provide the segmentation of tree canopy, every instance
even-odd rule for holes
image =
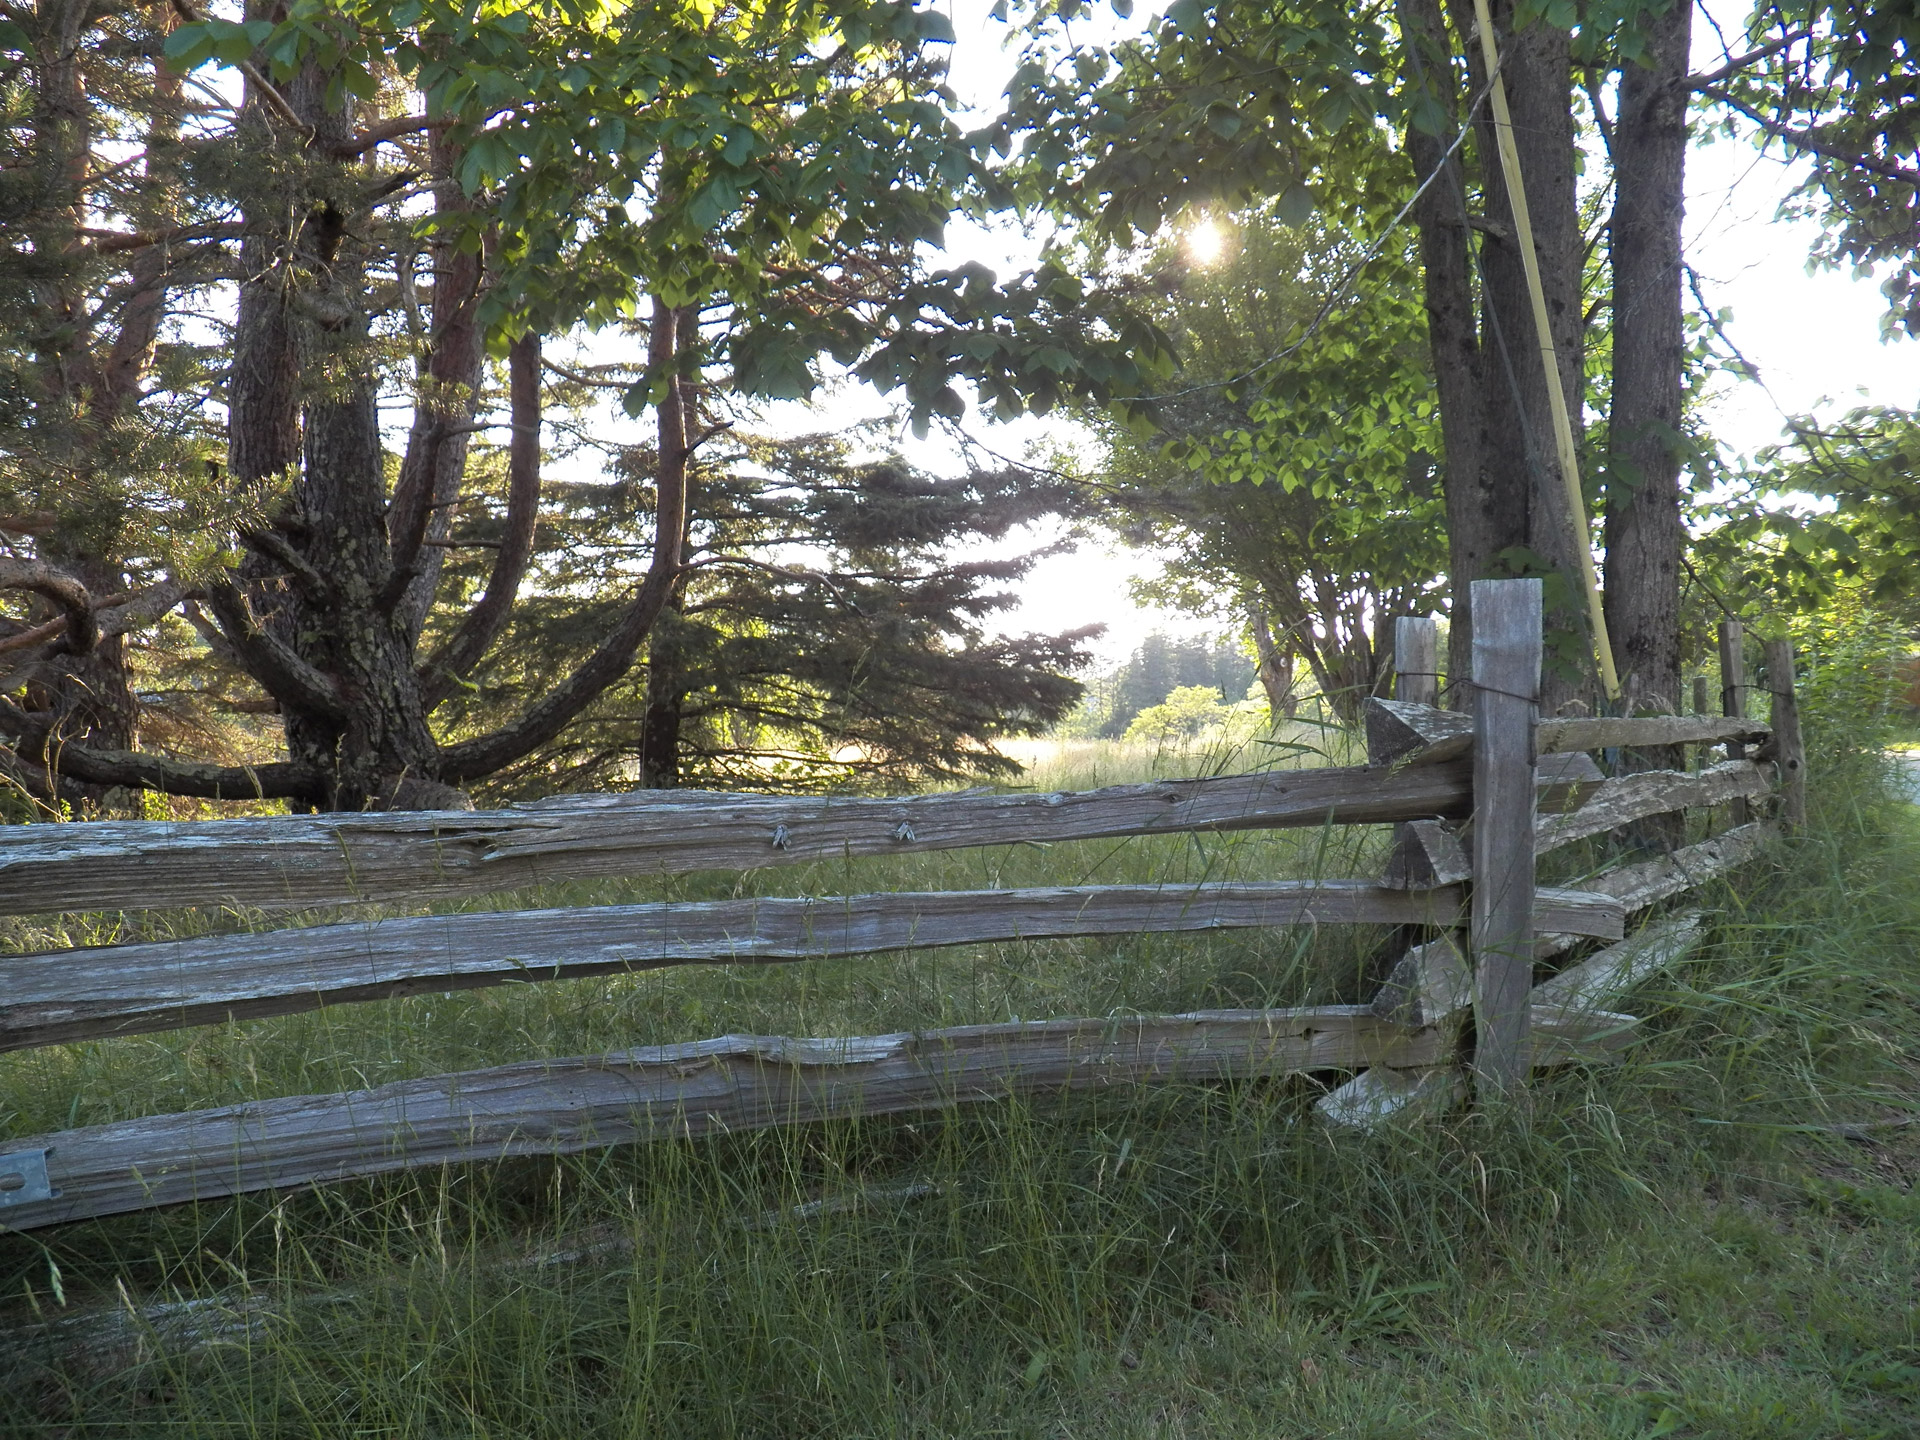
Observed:
[[[955,357],[942,349],[940,321],[981,302],[979,276],[927,274],[916,248],[992,188],[974,147],[950,120],[940,58],[948,22],[912,4],[294,4],[228,18],[138,4],[97,9],[59,0],[9,21],[8,239],[21,281],[5,293],[17,360],[7,390],[32,418],[6,472],[19,516],[56,515],[15,582],[69,610],[71,625],[21,624],[8,715],[28,781],[336,806],[458,801],[457,789],[539,753],[633,670],[655,625],[685,591],[699,451],[727,430],[735,397],[806,395],[827,365],[882,364],[922,412],[950,409]],[[553,496],[541,449],[555,377],[544,342],[580,328],[629,332],[647,354],[622,383],[625,410],[653,418],[650,546],[603,557],[593,633],[522,707],[455,734],[434,718],[505,637],[539,577],[537,533]],[[138,745],[140,709],[114,636],[182,603],[215,663],[251,684],[283,722],[286,759],[242,766],[176,757]],[[484,488],[484,432],[509,428],[498,530],[484,580],[449,578],[454,515]],[[996,315],[1029,306],[1002,349],[1016,355],[1068,311],[1043,277],[1010,290],[987,283]],[[90,511],[49,495],[78,451],[101,501]],[[382,406],[409,416],[404,445],[391,452]],[[1120,336],[1080,347],[1126,371]]]
[[[1570,396],[1583,501],[1604,515],[1608,628],[1641,700],[1678,698],[1688,489],[1705,481],[1685,413],[1700,350],[1688,340],[1680,244],[1688,124],[1704,110],[1812,158],[1802,205],[1826,226],[1820,258],[1887,265],[1891,327],[1912,328],[1913,20],[1904,7],[1760,5],[1722,66],[1690,73],[1691,4],[1660,0],[1591,9],[1496,0],[1483,38],[1465,7],[1423,0],[1357,11],[1322,0],[1180,0],[1126,41],[1077,44],[1078,0],[1044,0],[1023,12],[1028,47],[998,117],[966,134],[943,78],[948,22],[912,1],[295,0],[207,15],[181,0],[50,0],[0,8],[1,243],[3,588],[27,599],[0,639],[14,780],[53,798],[123,787],[334,806],[459,802],[459,787],[635,749],[582,738],[620,708],[647,713],[637,764],[666,780],[666,717],[698,696],[730,725],[768,701],[820,751],[839,724],[874,754],[914,750],[853,701],[887,609],[943,597],[885,643],[999,667],[1001,702],[925,729],[919,762],[945,774],[984,737],[1053,713],[1077,650],[1066,637],[990,655],[974,625],[1003,571],[965,575],[908,526],[878,558],[859,549],[860,505],[899,517],[926,498],[952,535],[1006,535],[983,509],[1029,503],[981,476],[942,491],[875,456],[738,458],[755,397],[804,397],[844,374],[900,396],[916,425],[965,411],[969,390],[1000,418],[1070,403],[1108,428],[1126,523],[1191,540],[1166,583],[1236,586],[1255,634],[1317,637],[1302,653],[1330,693],[1357,693],[1378,678],[1367,629],[1391,610],[1448,596],[1455,673],[1472,637],[1465,583],[1490,574],[1545,574],[1563,654],[1591,653],[1576,578],[1586,549],[1547,421],[1556,384]],[[1883,505],[1908,421],[1885,413],[1849,421],[1754,492],[1818,481],[1841,509],[1818,521],[1762,500],[1723,533],[1785,577],[1796,554],[1905,555]],[[600,489],[554,473],[545,451],[586,386],[653,430]],[[192,754],[192,724],[148,725],[199,687],[239,714],[277,716],[284,754],[243,765]],[[1037,221],[1053,235],[1031,270],[1006,278],[931,250],[956,215]],[[1180,269],[1168,239],[1199,216],[1234,217],[1287,285]],[[552,357],[583,333],[642,353],[585,381]],[[1487,98],[1497,80],[1511,104],[1528,219],[1523,230]],[[782,588],[776,555],[801,531],[827,546],[811,578]],[[938,711],[939,682],[896,664],[900,706]],[[1577,664],[1549,675],[1545,703],[1599,702]],[[529,666],[510,647],[552,623],[568,633]]]

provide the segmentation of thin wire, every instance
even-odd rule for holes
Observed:
[[[1347,269],[1299,338],[1239,374],[1222,381],[1200,383],[1177,390],[1132,398],[1141,403],[1171,400],[1206,391],[1222,389],[1238,384],[1295,353],[1315,335],[1350,289],[1361,271],[1375,258],[1398,230],[1401,223],[1426,192],[1446,170],[1473,127],[1475,116],[1491,91],[1492,76],[1473,101],[1459,130],[1435,166],[1379,235]]]

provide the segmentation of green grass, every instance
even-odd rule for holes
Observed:
[[[31,1327],[129,1296],[203,1301],[190,1344],[177,1317],[102,1345],[42,1338],[0,1363],[5,1434],[462,1437],[1263,1436],[1816,1437],[1920,1434],[1920,1212],[1914,1132],[1888,1127],[1867,1144],[1812,1127],[1915,1111],[1920,825],[1858,766],[1821,776],[1817,825],[1760,869],[1712,892],[1712,940],[1691,962],[1632,997],[1649,1033],[1625,1065],[1543,1078],[1530,1116],[1463,1114],[1370,1137],[1330,1136],[1310,1118],[1313,1081],[1154,1089],[428,1173],[0,1238],[0,1326]],[[828,1034],[1048,1015],[1296,1002],[1357,994],[1377,936],[1344,933],[1055,942],[802,966],[711,968],[412,1000],[0,1059],[10,1133],[563,1053],[743,1031]],[[1379,831],[1060,845],[545,892],[500,904],[883,888],[1372,873]],[[106,934],[99,916],[38,934]]]

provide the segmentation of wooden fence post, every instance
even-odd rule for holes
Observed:
[[[1747,714],[1743,623],[1736,619],[1724,619],[1719,624],[1719,655],[1722,681],[1721,694],[1723,713],[1728,717],[1745,718]],[[1750,816],[1745,799],[1737,799],[1729,803],[1728,817],[1730,825],[1738,827],[1747,823]],[[1725,750],[1730,761],[1745,758],[1745,745],[1736,741],[1729,741]]]
[[[1474,795],[1471,943],[1475,970],[1476,1072],[1482,1093],[1519,1095],[1531,1066],[1530,995],[1533,968],[1535,867],[1535,734],[1542,653],[1542,583],[1537,579],[1477,581],[1472,584],[1473,777]]]
[[[1432,616],[1396,617],[1394,628],[1395,657],[1394,699],[1437,708],[1439,704],[1437,623]],[[1403,925],[1390,933],[1361,978],[1368,983],[1385,980],[1403,956],[1430,939],[1428,926]],[[1402,823],[1395,828],[1395,856],[1399,855],[1414,842],[1408,824]]]
[[[1797,706],[1794,647],[1790,639],[1764,641],[1764,652],[1769,687],[1772,697],[1772,744],[1781,784],[1781,818],[1784,828],[1791,832],[1803,827],[1806,820],[1806,787],[1805,757]]]
[[[1395,699],[1435,707],[1439,706],[1437,624],[1432,616],[1398,617],[1395,622]]]

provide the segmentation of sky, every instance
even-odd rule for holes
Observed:
[[[1781,203],[1804,175],[1804,168],[1743,140],[1719,138],[1695,145],[1689,156],[1686,247],[1711,307],[1731,311],[1725,331],[1760,374],[1761,384],[1724,382],[1709,411],[1716,434],[1736,451],[1749,453],[1778,439],[1786,415],[1842,412],[1861,403],[1920,405],[1920,341],[1882,343],[1879,322],[1884,306],[1873,278],[1806,268],[1816,226],[1775,218]],[[1153,569],[1152,557],[1084,545],[1075,553],[1045,560],[1028,576],[1019,607],[1002,622],[1007,631],[1056,631],[1099,622],[1109,627],[1097,651],[1105,662],[1124,658],[1152,628],[1186,631],[1208,628],[1209,619],[1141,608],[1128,593],[1130,580]],[[949,8],[956,30],[951,82],[964,101],[986,107],[998,96],[1012,67],[1005,26],[989,18],[991,0],[953,0]],[[1012,233],[955,227],[947,238],[949,260],[977,259],[1007,274],[1034,252],[1035,241]],[[1030,444],[1072,443],[1060,426],[1030,421],[1003,427],[970,419],[968,428],[984,445],[1016,457]],[[914,458],[932,469],[957,465],[959,447],[937,435],[924,444],[905,443]],[[1695,69],[1711,69],[1725,58],[1712,26],[1697,24]],[[1707,5],[1737,42],[1741,8],[1719,1]],[[1082,26],[1089,39],[1111,36],[1118,22],[1104,9]],[[885,402],[869,393],[835,402],[868,414],[885,412]]]

